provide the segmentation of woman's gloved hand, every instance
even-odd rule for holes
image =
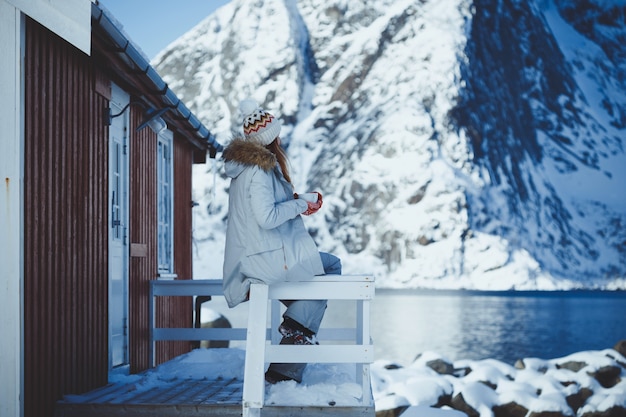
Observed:
[[[318,198],[316,202],[312,202],[308,201],[307,202],[308,207],[306,211],[301,214],[306,215],[308,215],[307,216],[315,213],[321,208],[323,203],[323,199],[322,194],[318,192],[313,192],[318,194]]]

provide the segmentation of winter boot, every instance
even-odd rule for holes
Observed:
[[[283,337],[280,344],[307,345],[320,345],[314,333],[294,320],[286,317],[281,325],[280,325],[278,330]]]
[[[314,333],[297,322],[285,316],[285,319],[278,329],[282,336],[280,345],[319,345]],[[265,378],[268,383],[274,384],[278,382],[293,380],[301,384],[302,380],[302,375],[306,364],[298,363],[272,363],[265,375]]]

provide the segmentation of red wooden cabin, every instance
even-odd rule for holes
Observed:
[[[11,127],[2,142],[0,164],[6,189],[0,214],[2,259],[5,267],[0,299],[7,309],[1,323],[3,357],[0,364],[0,415],[52,416],[55,403],[65,395],[82,393],[107,384],[110,370],[125,365],[134,373],[149,367],[148,281],[158,279],[190,279],[192,275],[192,164],[205,162],[207,154],[214,157],[219,147],[205,126],[181,102],[107,13],[90,0],[73,0],[66,3],[35,0],[33,7],[22,0],[0,0],[2,43],[7,46],[0,81],[16,80],[0,103],[3,110],[15,102]],[[193,310],[190,298],[174,298],[162,302],[168,322],[161,326],[191,326]],[[191,350],[188,342],[162,342],[157,349],[157,362],[162,362]],[[54,6],[73,14],[69,7],[81,8],[74,20],[87,31],[64,30],[64,17],[55,15]]]

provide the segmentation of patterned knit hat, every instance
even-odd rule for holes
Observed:
[[[273,142],[279,135],[281,128],[281,122],[271,114],[259,107],[257,103],[251,99],[247,99],[240,102],[239,109],[243,117],[243,131],[246,139],[255,141],[265,146]]]

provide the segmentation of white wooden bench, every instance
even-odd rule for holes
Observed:
[[[356,381],[362,388],[361,405],[373,407],[370,379],[370,364],[374,359],[374,350],[370,335],[370,303],[375,293],[374,278],[369,275],[323,275],[309,280],[275,283],[270,286],[260,283],[251,284],[247,328],[220,329],[208,328],[156,328],[156,296],[222,295],[222,280],[161,280],[151,281],[150,291],[151,329],[151,343],[150,362],[154,367],[154,352],[156,340],[246,340],[243,398],[243,416],[260,416],[264,404],[265,388],[264,374],[267,364],[272,362],[289,363],[356,363]],[[281,337],[277,330],[281,320],[281,299],[288,300],[308,299],[353,300],[356,306],[356,322],[354,328],[321,328],[318,335],[321,345],[279,345]],[[271,327],[267,328],[268,312],[271,317]],[[342,341],[342,344],[329,344],[329,341]]]

